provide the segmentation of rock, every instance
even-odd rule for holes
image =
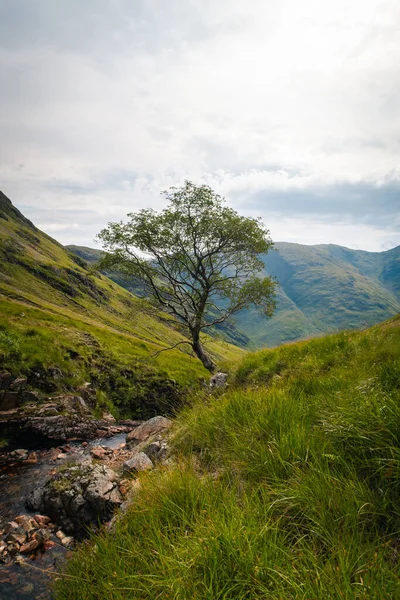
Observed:
[[[71,536],[67,536],[61,539],[61,544],[65,547],[72,547],[74,544],[74,538]]]
[[[44,552],[56,546],[56,544],[55,542],[50,540],[46,540],[43,545]]]
[[[0,411],[6,411],[14,409],[21,405],[21,399],[19,393],[16,391],[4,391],[0,393]]]
[[[210,380],[210,387],[213,388],[220,388],[225,386],[227,382],[228,375],[229,374],[221,372],[217,372]]]
[[[51,520],[48,516],[38,514],[34,516],[34,518],[35,520],[40,527],[43,527],[48,526]]]
[[[139,452],[130,459],[123,463],[123,471],[126,473],[132,473],[141,472],[152,469],[154,465],[150,458],[143,452]]]
[[[115,423],[116,421],[116,420],[111,413],[103,413],[102,418],[104,420],[111,423]]]
[[[26,386],[27,382],[27,378],[25,377],[17,377],[15,380],[10,383],[10,389],[17,391],[19,391],[24,387]]]
[[[11,521],[7,523],[6,524],[4,528],[3,533],[5,535],[6,535],[19,528],[19,524],[15,521]]]
[[[66,534],[61,530],[60,530],[56,532],[56,536],[60,541],[66,537]]]
[[[131,448],[140,443],[147,440],[151,437],[163,432],[170,428],[172,425],[172,421],[162,416],[157,416],[143,423],[137,427],[127,435],[126,442],[127,446]]]
[[[39,542],[36,540],[32,540],[26,544],[22,545],[19,550],[21,554],[29,554],[35,551],[39,546]]]
[[[55,473],[40,491],[41,510],[59,524],[63,530],[72,533],[80,533],[90,525],[96,526],[100,522],[106,521],[110,519],[115,509],[122,504],[123,499],[118,488],[118,476],[114,471],[98,464],[87,464],[68,468],[61,472]],[[60,537],[60,532],[57,532],[57,537]]]
[[[43,492],[42,488],[39,488],[34,490],[29,494],[25,503],[27,508],[34,511],[37,510],[42,510],[43,503],[42,500]]]
[[[0,389],[8,389],[9,386],[13,378],[12,374],[6,371],[2,371],[4,372],[0,372]]]
[[[18,530],[15,530],[7,535],[4,538],[7,543],[10,543],[16,545],[20,545],[25,543],[26,539],[26,533],[22,528],[18,528]]]
[[[96,459],[103,460],[106,458],[106,453],[103,447],[95,447],[91,449],[90,453],[92,457]]]

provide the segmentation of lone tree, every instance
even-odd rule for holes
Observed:
[[[243,309],[253,304],[270,316],[274,308],[275,282],[270,277],[258,276],[265,266],[258,256],[267,252],[273,244],[268,231],[258,219],[240,216],[237,212],[223,205],[223,199],[207,185],[197,186],[187,180],[183,188],[171,188],[163,193],[169,202],[168,207],[160,212],[147,208],[127,215],[131,219],[126,223],[111,223],[97,236],[109,253],[103,261],[103,266],[116,267],[125,274],[137,276],[144,282],[148,295],[164,311],[176,317],[188,335],[193,351],[208,370],[213,371],[216,366],[201,345],[200,332],[222,323]]]

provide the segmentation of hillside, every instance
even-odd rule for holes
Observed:
[[[289,341],[293,341],[340,330],[363,328],[382,321],[398,313],[400,309],[400,247],[384,252],[376,253],[348,249],[340,246],[330,245],[307,246],[298,244],[280,242],[265,258],[265,271],[276,277],[280,285],[277,298],[277,308],[272,318],[267,320],[254,311],[244,312],[235,318],[238,327],[248,335],[256,346],[276,346]]]
[[[103,275],[90,271],[84,262],[38,229],[17,210],[6,196],[0,193],[0,367],[13,373],[26,375],[30,382],[44,389],[55,387],[46,380],[47,369],[57,366],[63,373],[62,385],[67,389],[72,389],[86,381],[96,380],[109,399],[128,415],[140,415],[145,410],[146,398],[168,396],[172,386],[188,388],[209,375],[198,360],[191,356],[189,347],[161,353],[153,359],[151,355],[185,339],[176,329],[174,320],[162,313],[149,309],[145,303]],[[219,361],[239,356],[243,352],[238,348],[210,339],[205,341],[209,352]]]
[[[227,321],[216,326],[209,332],[212,336],[230,343],[242,348],[251,347],[251,339],[241,330],[237,327],[233,321]],[[147,294],[142,282],[138,278],[131,276],[125,276],[115,271],[108,271],[101,271],[113,281],[137,296],[142,297]],[[66,248],[71,252],[85,261],[94,268],[99,262],[105,253],[102,250],[73,245],[70,245]]]
[[[384,252],[376,253],[349,249],[334,245],[324,245],[310,246],[281,242],[265,257],[265,272],[272,275],[279,281],[276,311],[270,320],[253,309],[242,311],[228,327],[226,323],[221,330],[226,339],[242,347],[257,347],[274,346],[331,332],[347,329],[355,329],[370,326],[394,315],[400,310],[400,247]],[[91,264],[95,264],[102,255],[102,251],[70,245],[69,249]],[[142,293],[141,283],[133,279],[124,279],[117,273],[108,273],[111,279],[132,291]]]
[[[400,317],[362,332],[341,333],[248,355],[233,369],[229,389],[207,397],[199,397],[176,418],[172,441],[173,462],[141,478],[130,509],[117,521],[111,535],[105,530],[80,547],[67,566],[66,576],[57,583],[57,600],[106,597],[112,600],[154,599],[241,600],[248,599],[387,600],[400,597],[398,532],[400,527],[398,504],[400,441]]]

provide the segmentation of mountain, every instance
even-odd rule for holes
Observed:
[[[265,273],[278,279],[277,305],[273,318],[267,318],[254,309],[246,310],[236,316],[231,324],[224,324],[222,331],[224,338],[242,347],[277,346],[281,344],[346,329],[355,329],[369,326],[391,317],[400,311],[400,247],[377,253],[350,249],[335,245],[319,245],[311,246],[280,242],[264,257]],[[69,245],[69,250],[93,265],[100,259],[103,251]],[[139,280],[123,278],[120,274],[113,272],[106,275],[127,289],[140,294],[142,289]]]
[[[276,311],[271,319],[267,319],[255,311],[245,311],[236,317],[236,323],[252,340],[256,346],[273,346],[326,333],[347,329],[353,329],[370,326],[397,314],[400,309],[400,246],[384,252],[376,253],[350,249],[335,245],[321,245],[309,246],[291,243],[281,242],[264,258],[265,272],[275,277],[279,283]]]
[[[166,397],[173,386],[185,388],[198,384],[200,378],[209,376],[200,361],[191,356],[190,346],[182,345],[172,351],[157,353],[185,340],[176,327],[176,321],[167,315],[152,308],[105,276],[90,269],[86,262],[34,226],[11,202],[4,194],[0,192],[0,370],[23,376],[45,391],[72,390],[86,381],[96,381],[99,392],[99,402],[112,402],[126,414],[139,416],[151,399]],[[237,347],[206,338],[206,346],[217,361],[238,357],[244,352]],[[59,382],[49,381],[48,373],[63,373]]]

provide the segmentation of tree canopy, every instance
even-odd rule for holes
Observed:
[[[265,254],[273,245],[269,232],[259,219],[242,216],[224,204],[224,200],[207,185],[198,186],[187,180],[182,188],[171,188],[163,193],[169,202],[168,207],[159,212],[147,208],[128,215],[129,222],[110,223],[98,236],[108,254],[104,266],[113,266],[125,273],[139,277],[146,287],[146,293],[163,310],[175,316],[190,338],[193,350],[206,368],[212,371],[215,365],[203,348],[200,339],[200,333],[225,321],[238,312],[254,304],[267,315],[271,315],[275,305],[274,300],[276,282],[269,277],[261,276],[264,266],[259,254]]]

